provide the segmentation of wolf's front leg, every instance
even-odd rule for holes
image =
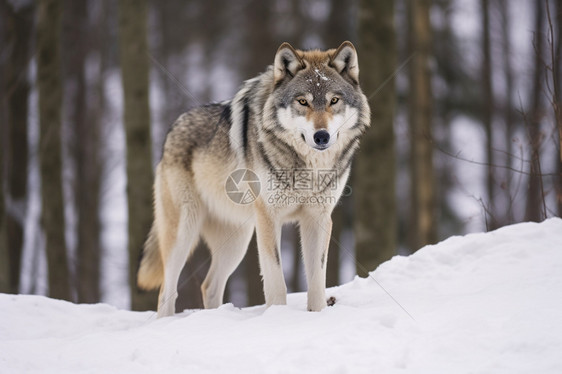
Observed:
[[[320,311],[327,305],[325,293],[326,273],[326,265],[328,257],[328,250],[332,227],[332,221],[330,215],[325,212],[318,216],[309,215],[302,219],[300,223],[300,228],[303,256],[306,274],[308,289],[308,301],[307,303],[309,311]]]
[[[280,253],[281,223],[275,220],[262,204],[257,210],[256,223],[256,230],[259,258],[261,273],[263,279],[265,299],[268,306],[273,305],[285,305],[287,290],[282,269]]]

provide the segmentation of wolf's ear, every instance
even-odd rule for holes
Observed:
[[[274,62],[274,79],[275,85],[282,80],[287,76],[293,77],[297,72],[305,67],[303,62],[294,48],[290,44],[285,42],[279,48],[276,54]]]
[[[357,53],[355,47],[350,41],[346,41],[341,44],[333,54],[330,61],[330,65],[336,69],[340,75],[349,77],[354,84],[358,84],[359,78],[359,73]]]

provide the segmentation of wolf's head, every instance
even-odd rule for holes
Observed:
[[[282,43],[276,54],[273,67],[274,90],[273,94],[277,123],[290,133],[299,142],[319,151],[325,150],[337,143],[339,138],[348,138],[345,133],[362,133],[369,124],[369,111],[367,101],[359,86],[359,71],[357,54],[352,42],[345,41],[337,49],[305,51],[295,50],[289,43]]]

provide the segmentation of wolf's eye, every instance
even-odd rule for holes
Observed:
[[[331,100],[331,105],[332,105],[336,104],[339,100],[339,98],[337,97],[333,97]]]
[[[308,103],[306,99],[299,99],[296,101],[298,101],[300,105],[304,106],[308,106]]]

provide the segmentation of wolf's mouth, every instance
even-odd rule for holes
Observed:
[[[319,151],[323,151],[329,148],[329,146],[322,145],[324,146],[317,146],[313,147],[314,149]]]

